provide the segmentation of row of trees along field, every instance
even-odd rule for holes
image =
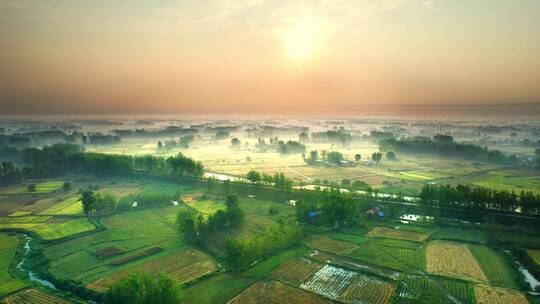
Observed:
[[[486,147],[482,147],[472,144],[462,143],[458,143],[454,141],[452,136],[446,135],[435,135],[432,139],[427,137],[418,136],[414,137],[401,139],[391,138],[383,138],[379,140],[379,146],[382,151],[394,150],[394,151],[410,153],[420,153],[437,154],[452,157],[457,157],[473,159],[481,159],[487,161],[505,164],[517,164],[517,158],[513,155],[509,156],[504,154],[498,150],[490,150]]]
[[[353,223],[358,219],[359,211],[358,201],[353,200],[349,195],[332,192],[321,192],[317,199],[307,200],[301,200],[296,202],[296,216],[298,221],[315,225],[322,225],[336,228],[346,226]]]
[[[286,178],[282,172],[276,173],[272,175],[264,173],[260,173],[252,169],[246,174],[246,178],[252,183],[257,184],[271,185],[279,189],[287,189],[291,187],[293,183],[291,180]]]
[[[99,174],[117,174],[128,173],[136,171],[153,174],[197,177],[201,177],[203,173],[203,167],[201,163],[185,156],[180,153],[166,158],[149,155],[140,156],[118,155],[94,153],[85,153],[80,146],[72,144],[54,144],[40,149],[36,148],[28,148],[15,151],[13,156],[21,159],[24,166],[16,167],[12,161],[5,161],[0,168],[0,184],[4,185],[18,182],[26,178],[40,178],[60,175],[70,172],[85,172]]]
[[[462,185],[453,186],[449,185],[435,185],[425,184],[419,194],[422,204],[439,206],[444,207],[450,207],[465,208],[479,210],[497,210],[503,212],[511,212],[519,209],[526,214],[540,214],[540,195],[529,191],[522,191],[518,194],[513,191],[499,190],[493,190],[485,188]]]

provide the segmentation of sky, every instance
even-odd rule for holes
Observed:
[[[271,0],[167,0],[92,0],[0,0],[0,114],[134,112],[209,112],[308,113],[360,112],[369,108],[503,105],[540,104],[540,0],[321,0],[299,1]]]

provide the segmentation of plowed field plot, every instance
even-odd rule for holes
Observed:
[[[312,248],[337,254],[342,255],[346,255],[350,253],[359,248],[357,245],[347,242],[337,240],[327,237],[318,235],[309,239],[307,245]]]
[[[358,260],[399,270],[425,270],[426,265],[425,248],[424,243],[384,239],[374,239],[350,254],[350,256]]]
[[[455,304],[454,299],[462,303],[474,303],[475,296],[473,286],[472,284],[454,280],[448,280],[432,278],[424,276],[409,275],[405,275],[403,279],[398,283],[397,298],[397,303],[406,303],[410,302],[415,303],[430,303]]]
[[[270,304],[292,303],[307,304],[313,304],[334,303],[333,301],[305,291],[276,281],[264,282],[266,281],[260,281],[251,286],[239,295],[227,303],[234,304],[242,304],[246,303],[253,304],[259,303]]]
[[[469,248],[480,265],[484,273],[487,277],[492,285],[495,285],[510,288],[516,288],[513,278],[517,276],[517,274],[512,272],[514,271],[499,254],[490,248],[483,245],[469,245]]]
[[[478,263],[466,245],[456,243],[441,241],[433,241],[428,244],[426,252],[427,270],[430,273],[459,278],[480,282],[487,282],[488,280]]]
[[[529,303],[525,296],[519,292],[503,288],[498,287],[494,287],[486,285],[477,285],[474,287],[476,298],[476,304],[506,304],[510,303],[515,304],[527,304]]]
[[[334,265],[341,266],[348,269],[355,270],[372,273],[379,277],[384,277],[391,280],[396,280],[399,276],[400,272],[384,267],[380,267],[369,264],[363,263],[353,258],[341,256],[325,252],[314,252],[310,254],[310,258],[314,260],[318,261],[322,263],[330,263]]]
[[[371,303],[380,304],[387,303],[393,294],[394,289],[392,285],[381,280],[369,277],[359,273],[327,265],[326,265],[316,272],[310,280],[300,285],[300,288],[319,294],[332,299],[347,303]]]
[[[382,238],[386,238],[406,240],[415,241],[422,241],[426,240],[429,236],[425,234],[404,230],[399,229],[395,229],[383,227],[375,227],[365,235],[371,237]]]
[[[88,285],[88,287],[97,291],[104,291],[113,283],[126,277],[131,273],[135,271],[141,271],[156,275],[161,272],[165,272],[181,284],[191,281],[209,273],[216,269],[215,263],[205,254],[197,250],[191,249],[187,249],[156,260],[153,260],[139,265],[135,267],[128,268],[114,275],[100,279]]]
[[[45,292],[37,289],[32,288],[20,291],[1,300],[0,299],[0,303],[5,304],[28,304],[32,303],[41,304],[69,304],[74,302],[66,300]]]
[[[298,258],[287,262],[281,265],[278,269],[274,270],[271,274],[272,277],[280,281],[295,285],[299,285],[310,279],[316,271],[317,271],[323,266],[318,263],[305,258]]]

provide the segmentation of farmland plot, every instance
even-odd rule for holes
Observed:
[[[25,287],[28,285],[26,283],[11,276],[8,272],[9,267],[13,260],[15,256],[15,252],[17,247],[19,243],[19,239],[17,236],[0,233],[0,297]]]
[[[516,304],[528,304],[528,301],[524,295],[516,291],[498,287],[494,287],[486,285],[477,285],[474,287],[476,298],[477,304],[505,304],[509,303]]]
[[[299,285],[305,282],[313,276],[322,266],[320,264],[305,258],[296,258],[285,263],[271,273],[271,276],[276,279],[287,283],[295,285]]]
[[[126,277],[131,273],[135,271],[145,272],[156,275],[161,272],[165,272],[181,284],[191,281],[209,273],[216,269],[215,263],[205,254],[197,250],[191,249],[187,249],[164,257],[141,264],[135,267],[131,267],[115,274],[98,280],[88,285],[88,287],[97,291],[104,291],[113,283]]]
[[[533,260],[537,265],[540,265],[540,250],[527,249],[527,253]]]
[[[433,241],[428,244],[426,252],[427,270],[430,273],[465,279],[480,282],[487,282],[488,280],[478,263],[466,245],[462,244],[442,241]]]
[[[406,240],[415,241],[422,241],[426,240],[429,236],[425,234],[404,230],[387,228],[385,227],[375,227],[365,235],[369,237],[382,238],[386,238]]]
[[[516,288],[513,278],[517,276],[515,275],[510,267],[502,257],[490,248],[483,245],[469,245],[469,248],[480,265],[483,271],[489,280],[491,284],[504,287],[511,288]]]
[[[322,251],[326,251],[342,255],[346,255],[350,253],[359,248],[357,245],[350,243],[333,239],[328,237],[318,235],[309,239],[308,246]]]
[[[20,291],[1,300],[0,299],[0,303],[5,304],[27,304],[31,303],[46,304],[69,304],[73,302],[67,300],[37,289],[32,288]]]
[[[375,239],[350,254],[351,257],[365,262],[379,265],[400,270],[424,270],[426,265],[425,246],[421,243],[395,240],[385,239]]]
[[[300,285],[300,288],[322,295],[326,297],[346,303],[368,303],[381,304],[388,303],[393,293],[394,289],[392,285],[381,280],[369,277],[362,274],[329,265],[326,265],[316,272],[310,280]]]
[[[486,243],[488,238],[488,234],[486,230],[475,229],[456,227],[439,227],[435,233],[434,233],[433,237],[438,239],[453,240],[459,241],[472,242],[484,244]]]
[[[409,301],[416,303],[430,303],[455,304],[454,299],[463,303],[473,303],[475,298],[474,291],[472,284],[467,283],[455,280],[448,280],[432,278],[425,276],[420,276],[407,274],[399,281],[397,293],[398,303]]]
[[[275,281],[259,281],[251,286],[229,302],[229,304],[245,304],[243,303],[255,304],[259,303],[263,304],[300,303],[313,304],[334,303],[330,300],[291,286]]]

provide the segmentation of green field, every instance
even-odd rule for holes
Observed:
[[[514,279],[518,277],[515,269],[514,271],[510,266],[499,254],[487,246],[470,244],[469,248],[481,267],[484,273],[492,285],[510,288],[516,288],[519,286],[515,283]]]
[[[0,298],[6,295],[14,292],[27,286],[27,283],[15,278],[8,273],[8,269],[12,263],[17,247],[19,243],[19,237],[3,233],[0,233]]]
[[[478,243],[485,244],[488,240],[488,234],[486,230],[473,229],[457,227],[443,226],[444,227],[439,227],[432,237],[438,239],[454,240],[459,241]]]
[[[425,304],[432,303],[451,304],[455,303],[449,296],[453,297],[462,302],[463,303],[475,303],[475,297],[473,285],[455,280],[448,280],[437,278],[433,278],[425,276],[406,275],[398,282],[398,286],[396,303],[420,303]]]
[[[185,303],[202,304],[218,304],[225,303],[242,291],[255,281],[255,280],[241,276],[232,274],[216,274],[184,289],[182,295],[182,299]]]
[[[415,272],[418,271],[425,271],[426,265],[425,246],[421,243],[407,241],[384,239],[373,239],[368,242],[356,250],[352,252],[349,256],[364,262],[395,269]]]
[[[178,207],[168,207],[162,208],[144,209],[117,214],[103,218],[101,222],[106,229],[100,232],[48,246],[45,251],[46,256],[52,261],[51,266],[52,273],[61,277],[70,277],[88,283],[123,269],[146,261],[168,255],[185,247],[181,235],[177,230],[174,223]],[[162,248],[163,252],[120,266],[113,267],[109,264],[112,260],[133,254],[139,251],[156,246]],[[94,254],[99,250],[113,245],[123,250],[122,254],[104,259],[100,259]]]
[[[473,179],[472,185],[489,188],[495,190],[501,190],[514,191],[518,193],[522,191],[531,191],[536,193],[540,193],[540,178],[530,178],[538,175],[538,173],[533,171],[528,172],[518,171],[512,171],[502,170],[500,171],[492,171],[488,174],[482,177]]]
[[[260,279],[265,276],[280,265],[285,262],[296,257],[302,256],[308,252],[307,248],[303,247],[299,247],[294,249],[285,251],[271,257],[263,261],[258,263],[254,266],[248,270],[243,272],[242,275],[248,277],[253,278]]]
[[[18,217],[0,217],[0,229],[20,230],[35,233],[45,240],[54,240],[89,231],[95,230],[95,227],[86,219],[88,218],[79,217],[57,218],[49,216],[20,216]]]

